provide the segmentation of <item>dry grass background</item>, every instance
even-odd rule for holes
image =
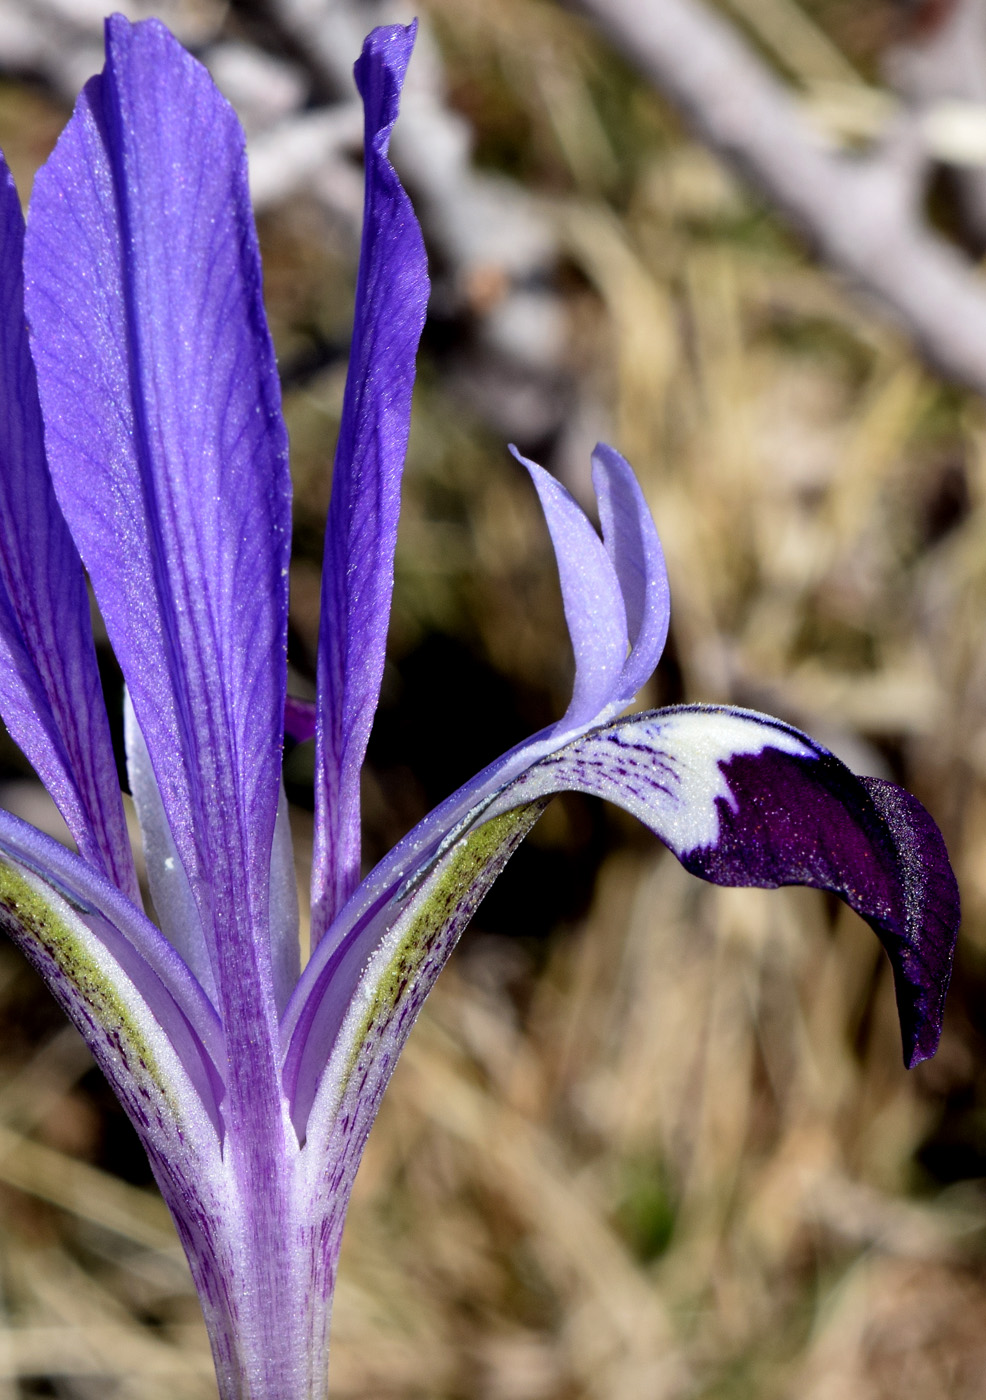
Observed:
[[[868,930],[843,908],[811,892],[725,891],[699,885],[627,820],[573,799],[556,803],[435,992],[398,1070],[368,1149],[347,1228],[334,1324],[332,1380],[338,1400],[881,1400],[974,1400],[986,1385],[986,1091],[982,999],[986,968],[986,417],[981,403],[934,379],[686,136],[660,103],[548,0],[421,0],[444,48],[454,99],[476,125],[480,160],[507,170],[542,196],[562,236],[573,412],[552,460],[578,491],[593,436],[604,433],[636,463],[666,545],[674,606],[671,653],[643,701],[728,700],[764,709],[806,728],[860,768],[906,782],[938,817],[953,853],[965,901],[963,950],[939,1058],[909,1075],[902,1070],[888,967]],[[205,1336],[170,1226],[126,1129],[79,1043],[9,948],[0,952],[0,1400],[41,1394],[188,1399],[213,1395]],[[568,660],[553,568],[532,491],[452,387],[449,346],[432,337],[422,365],[400,548],[391,664],[366,792],[370,847],[389,842],[454,782],[564,705]],[[300,201],[263,223],[272,317],[282,356],[345,333],[353,269],[326,250],[321,216]],[[882,6],[730,0],[804,89],[836,76],[850,106],[856,72],[870,75],[892,19]],[[311,652],[317,549],[344,368],[333,362],[287,394],[299,495],[293,651],[302,683]],[[62,119],[26,88],[0,94],[2,138],[22,170],[40,158]],[[9,802],[34,801],[11,753]],[[292,788],[303,797],[306,754],[291,756]],[[299,864],[311,819],[298,805]]]

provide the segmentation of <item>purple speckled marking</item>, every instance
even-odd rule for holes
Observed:
[[[929,1058],[937,1048],[959,917],[958,892],[939,830],[921,804],[895,784],[872,778],[860,779],[829,753],[808,760],[767,748],[760,755],[741,755],[722,765],[736,808],[719,798],[719,843],[681,855],[682,865],[697,875],[720,885],[768,887],[799,883],[830,891],[848,903],[875,931],[891,960],[907,1065]]]
[[[927,811],[903,789],[878,779],[857,777],[832,754],[801,733],[769,717],[728,707],[685,706],[633,716],[596,730],[536,764],[502,792],[484,816],[508,809],[511,804],[568,788],[598,795],[625,807],[656,832],[692,873],[719,885],[771,887],[800,884],[831,891],[847,903],[876,931],[892,963],[907,1066],[932,1056],[937,1046],[959,923],[959,896],[942,837]]]

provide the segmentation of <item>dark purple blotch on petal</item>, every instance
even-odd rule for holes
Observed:
[[[959,896],[941,834],[921,804],[900,787],[877,778],[859,778],[824,750],[811,760],[767,747],[759,754],[741,754],[721,765],[737,807],[718,797],[719,838],[716,844],[681,854],[682,865],[697,875],[720,885],[772,887],[798,883],[830,891],[846,901],[877,933],[892,963],[907,1066],[929,1058],[937,1049],[959,918]]]
[[[625,807],[651,828],[695,875],[720,885],[765,887],[802,884],[836,893],[870,924],[888,952],[894,972],[906,1061],[911,1066],[935,1053],[959,923],[959,895],[942,838],[929,813],[904,790],[878,779],[857,777],[832,754],[790,726],[751,711],[718,706],[683,706],[636,715],[602,726],[532,764],[526,773],[507,785],[481,813],[486,818],[516,803],[567,789],[593,793]]]

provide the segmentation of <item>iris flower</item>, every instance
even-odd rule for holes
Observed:
[[[742,709],[695,705],[621,717],[656,665],[668,630],[668,589],[659,541],[634,475],[615,450],[600,445],[593,464],[601,534],[551,475],[526,460],[552,537],[575,660],[574,694],[564,717],[492,764],[424,819],[377,867],[361,877],[359,778],[381,681],[414,364],[429,289],[421,232],[386,154],[414,29],[383,27],[369,37],[355,71],[365,108],[366,199],[352,347],[327,526],[314,712],[285,696],[291,490],[276,364],[264,314],[241,128],[205,72],[155,20],[132,26],[119,16],[108,20],[106,69],[89,83],[35,187],[26,234],[9,171],[0,175],[0,713],[66,819],[79,853],[0,812],[0,919],[81,1031],[137,1129],[178,1229],[205,1312],[223,1400],[316,1400],[326,1392],[328,1317],[346,1205],[363,1146],[395,1060],[427,993],[480,899],[555,791],[598,793],[637,814],[697,876],[726,885],[812,884],[840,896],[876,930],[892,961],[908,1064],[934,1053],[957,925],[957,893],[939,832],[918,802],[889,782],[857,776],[789,725]],[[284,732],[316,735],[312,956],[301,969],[295,880],[281,771]],[[125,745],[156,923],[145,913],[132,859],[91,632],[87,574],[126,682]]]

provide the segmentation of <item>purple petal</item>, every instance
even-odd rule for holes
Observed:
[[[121,1026],[113,1020],[113,996],[132,1006],[138,998],[145,1011],[133,1013],[144,1027],[147,1017],[168,1042],[213,1124],[219,1129],[225,1055],[222,1032],[216,1013],[185,965],[158,930],[118,889],[83,859],[10,814],[0,810],[0,882],[8,881],[0,898],[0,922],[36,966],[89,1043],[126,1106],[132,1101],[134,1071],[130,1058],[114,1059],[114,1036]],[[59,917],[72,927],[62,940],[56,924],[45,925],[44,905],[60,910]],[[35,896],[26,905],[12,893],[20,879],[28,879]]]
[[[589,734],[541,761],[499,797],[484,816],[564,789],[596,793],[632,811],[666,843],[690,871],[716,884],[769,887],[804,884],[837,894],[870,924],[886,948],[893,968],[907,1065],[932,1056],[937,1046],[959,923],[958,891],[940,833],[925,809],[902,789],[878,779],[857,777],[829,752],[781,722],[747,711],[717,707],[682,707],[633,717]]]
[[[157,923],[214,1004],[217,997],[209,949],[199,912],[185,868],[177,851],[145,742],[128,693],[124,693],[124,731],[129,785],[141,832],[147,880]]]
[[[557,729],[570,731],[604,716],[617,697],[624,704],[620,683],[627,661],[628,643],[627,614],[614,562],[587,517],[562,484],[538,465],[512,449],[515,457],[526,467],[538,492],[556,555],[566,618],[575,658],[575,681],[571,702]]]
[[[664,558],[656,527],[633,470],[620,454],[606,444],[598,443],[593,454],[593,478],[606,550],[616,571],[625,608],[631,652],[621,676],[621,689],[630,699],[650,677],[659,661],[667,639],[670,614],[670,597]]]
[[[334,1208],[341,1218],[365,1142],[386,1086],[408,1034],[434,982],[487,890],[548,803],[538,800],[484,824],[447,850],[409,897],[401,901],[360,980],[361,992],[354,996],[338,1035],[327,1051],[312,1107],[296,1105],[296,1123],[306,1136],[306,1153],[329,1166],[334,1186]]]
[[[271,856],[270,891],[270,932],[272,955],[272,972],[275,1004],[279,1013],[284,1009],[297,983],[300,971],[299,904],[292,835],[286,795],[282,784],[280,789],[278,810]]]
[[[386,155],[415,34],[415,25],[378,28],[367,39],[355,72],[365,111],[365,207],[353,337],[326,534],[319,639],[315,796],[316,830],[312,885],[312,939],[314,944],[359,880],[360,854],[359,776],[381,683],[393,580],[393,562],[416,352],[426,312],[428,283],[424,246],[414,212]]]
[[[27,242],[27,295],[54,486],[89,573],[134,705],[172,832],[208,941],[229,1057],[231,1114],[247,1136],[279,1121],[273,1048],[276,1026],[268,927],[269,869],[278,798],[284,709],[290,487],[276,366],[262,307],[259,254],[249,206],[243,132],[209,77],[156,20],[132,26],[117,15],[106,23],[107,69],[88,84],[52,157],[36,178]]]
[[[80,561],[55,498],[45,456],[40,406],[24,317],[22,264],[24,228],[18,196],[7,167],[0,156],[0,383],[4,397],[0,417],[0,714],[56,802],[81,852],[132,898],[139,898],[91,631],[88,597]]]
[[[425,818],[368,876],[306,967],[283,1021],[286,1086],[298,1131],[303,1131],[344,1026],[372,994],[364,973],[422,889],[477,827],[564,789],[586,791],[619,803],[651,828],[692,872],[720,884],[772,886],[802,883],[834,892],[870,923],[887,949],[894,971],[907,1063],[913,1064],[935,1052],[958,926],[958,893],[939,832],[919,803],[894,785],[856,776],[812,740],[780,722],[752,712],[711,707],[683,707],[636,716],[597,729],[545,754],[545,736],[492,765]]]
[[[283,1275],[268,1267],[269,1248],[260,1267],[251,1252],[256,1215],[244,1205],[230,1172],[230,1154],[219,1106],[224,1084],[191,1023],[169,995],[181,977],[202,993],[162,936],[87,864],[5,814],[0,816],[0,925],[22,948],[85,1038],[140,1136],[185,1248],[199,1292],[225,1394],[242,1395],[252,1388],[244,1372],[256,1380],[276,1371],[282,1380],[292,1364],[298,1370],[299,1347],[311,1325],[313,1258],[292,1239],[295,1271],[309,1288],[285,1289]],[[168,987],[138,949],[141,942],[161,968],[178,972]],[[294,1393],[289,1384],[273,1384],[265,1394]],[[282,1228],[274,1249],[290,1233]]]
[[[316,708],[313,702],[307,701],[287,695],[285,702],[284,728],[286,734],[299,743],[313,738],[316,731]]]

